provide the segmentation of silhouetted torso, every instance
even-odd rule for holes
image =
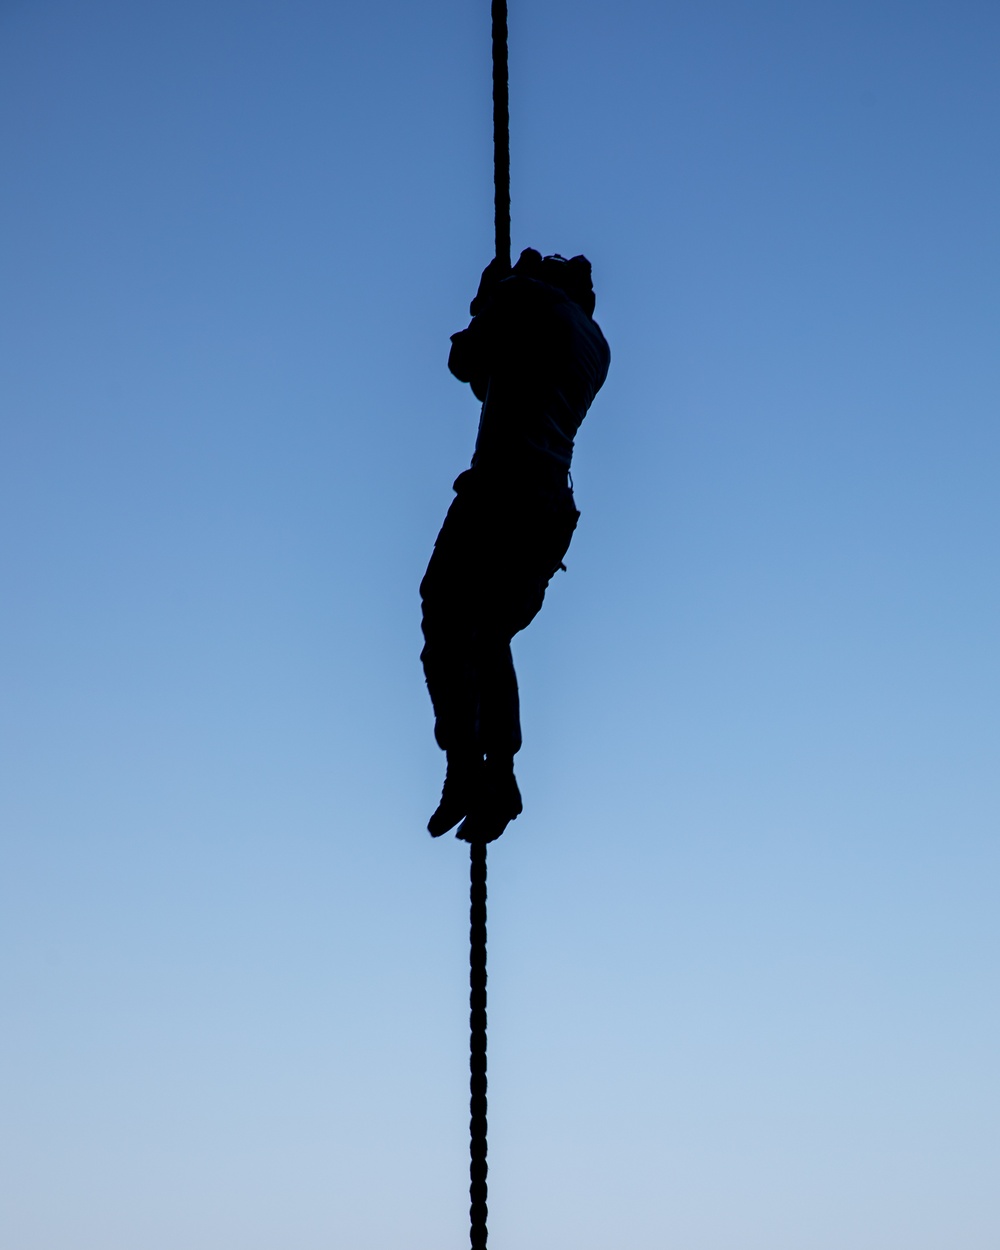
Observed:
[[[600,328],[587,313],[562,290],[529,277],[514,274],[500,283],[467,329],[453,336],[449,366],[454,375],[470,385],[483,406],[472,466],[478,475],[513,486],[533,484],[543,488],[564,483],[571,464],[574,438],[595,395],[607,376],[611,354]]]

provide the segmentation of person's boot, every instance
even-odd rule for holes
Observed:
[[[473,754],[449,752],[447,758],[447,768],[440,803],[428,822],[428,830],[433,837],[439,837],[454,827],[468,815],[478,791],[484,765],[482,757]]]
[[[500,837],[509,823],[521,813],[523,806],[513,767],[513,756],[500,757],[488,756],[483,765],[481,782],[474,796],[467,815],[457,832],[457,837],[468,842],[491,842]]]

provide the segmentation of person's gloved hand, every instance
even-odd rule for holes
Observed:
[[[528,247],[523,250],[513,267],[513,272],[527,277],[536,278],[540,277],[543,264],[543,257],[536,249]]]
[[[510,274],[510,269],[498,259],[494,257],[483,271],[477,293],[470,305],[470,314],[475,317],[485,306],[498,284]]]

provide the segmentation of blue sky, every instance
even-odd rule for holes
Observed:
[[[574,474],[583,521],[542,615],[516,645],[526,729],[519,770],[527,810],[491,853],[491,1245],[574,1250],[995,1250],[998,1241],[997,750],[1000,745],[997,550],[1000,12],[990,3],[511,2],[513,246],[590,255],[613,370],[579,437]],[[3,282],[2,557],[4,586],[0,908],[2,1241],[13,1250],[427,1250],[466,1244],[466,872],[463,847],[424,834],[443,771],[420,673],[417,583],[475,432],[476,402],[445,370],[446,352],[492,246],[488,3],[7,1],[0,15]]]

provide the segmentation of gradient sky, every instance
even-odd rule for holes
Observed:
[[[511,0],[513,246],[590,255],[613,369],[581,433],[573,472],[584,519],[542,615],[516,645],[527,741],[518,766],[527,810],[491,853],[491,1246],[509,1250],[997,1250],[1000,1153],[998,519],[1000,372],[1000,8],[971,1]],[[467,1244],[467,853],[423,832],[443,775],[419,665],[418,579],[475,433],[476,403],[444,365],[492,243],[488,1],[5,0],[0,11],[2,334],[2,858],[0,862],[0,1243],[11,1250],[442,1250]]]

